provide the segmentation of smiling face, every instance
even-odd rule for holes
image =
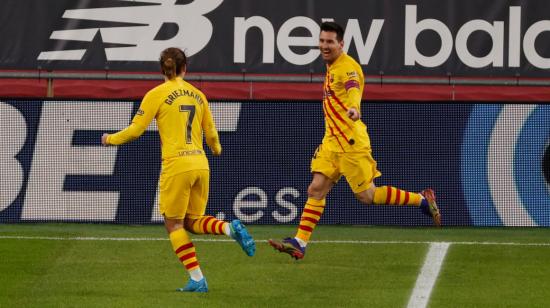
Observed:
[[[343,47],[344,43],[343,40],[338,41],[337,37],[337,33],[332,31],[321,31],[319,38],[319,48],[323,59],[327,64],[331,64],[341,55],[343,51]]]

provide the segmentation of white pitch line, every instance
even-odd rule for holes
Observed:
[[[438,241],[371,241],[349,240],[325,240],[323,241],[310,241],[310,243],[325,243],[348,244],[429,244],[442,243]],[[508,246],[550,246],[550,243],[530,243],[508,242],[494,242],[482,241],[478,242],[472,241],[455,241],[457,242],[449,241],[444,242],[455,245],[485,245]]]
[[[432,291],[438,276],[445,257],[447,253],[450,243],[432,243],[426,256],[424,264],[418,277],[407,307],[410,308],[423,308],[427,306]]]
[[[168,241],[168,238],[134,237],[62,237],[30,236],[6,235],[0,235],[0,239],[40,240],[88,241]],[[355,240],[314,240],[309,242],[315,244],[361,244],[365,245],[372,244],[429,244],[441,243],[442,242],[424,241],[377,241]],[[507,242],[492,242],[482,241],[478,242],[472,241],[447,241],[446,243],[457,245],[482,245],[505,246],[535,246],[550,247],[550,243],[529,243]],[[235,240],[223,238],[216,239],[210,238],[198,238],[196,237],[191,240],[198,242],[232,242]],[[256,240],[256,242],[267,242],[267,240]]]

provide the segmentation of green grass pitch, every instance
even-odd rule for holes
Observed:
[[[199,261],[209,284],[210,292],[205,294],[177,293],[175,289],[184,285],[188,278],[182,266],[175,256],[162,226],[132,226],[76,224],[1,224],[0,229],[0,307],[298,307],[406,307],[432,241],[451,243],[429,301],[429,307],[544,307],[550,304],[550,229],[538,228],[393,228],[386,227],[318,226],[304,259],[297,261],[272,249],[265,241],[269,238],[281,238],[295,234],[295,226],[248,226],[249,230],[257,241],[257,256],[247,257],[235,243],[222,236],[193,236]],[[137,240],[112,240],[112,238],[133,238]]]

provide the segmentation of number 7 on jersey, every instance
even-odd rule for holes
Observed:
[[[195,105],[180,105],[179,111],[182,112],[188,112],[189,114],[186,127],[186,143],[191,145],[192,141],[192,125],[195,114],[196,109]]]

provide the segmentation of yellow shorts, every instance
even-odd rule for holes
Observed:
[[[313,157],[311,164],[311,171],[321,173],[328,177],[336,184],[342,175],[345,177],[350,187],[354,193],[359,193],[368,189],[375,178],[381,176],[381,173],[376,169],[377,165],[371,154],[371,151],[361,152],[351,152],[343,153],[324,150],[321,144],[317,149]]]
[[[160,214],[166,218],[175,219],[182,219],[188,216],[194,218],[204,215],[208,199],[209,189],[209,170],[192,170],[176,174],[176,175],[165,178],[161,177],[159,181],[160,194],[159,201],[159,208]]]

